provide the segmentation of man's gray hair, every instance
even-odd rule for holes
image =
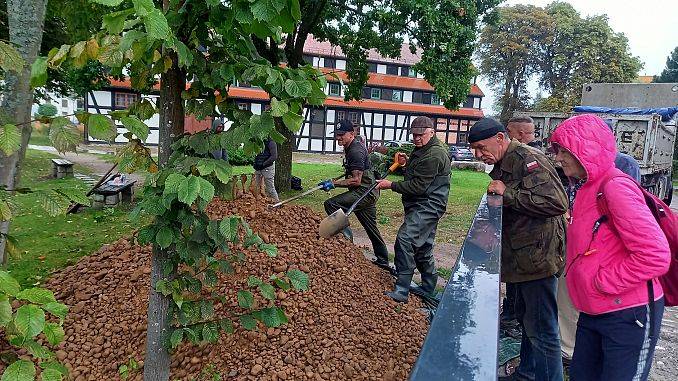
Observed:
[[[527,116],[517,116],[510,118],[507,124],[507,125],[511,123],[527,123],[534,124],[534,120],[531,117]]]

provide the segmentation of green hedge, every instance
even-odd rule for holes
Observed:
[[[246,155],[242,147],[234,151],[229,151],[228,154],[229,163],[232,165],[244,166],[245,165],[252,165],[254,162],[254,157],[257,155]]]

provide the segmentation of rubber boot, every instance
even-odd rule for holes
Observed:
[[[400,274],[397,279],[394,290],[389,292],[385,292],[385,294],[396,302],[405,303],[408,301],[410,283],[412,278],[413,274]]]
[[[421,275],[421,289],[425,292],[430,296],[434,296],[435,288],[437,284],[438,275],[435,273],[426,273]]]

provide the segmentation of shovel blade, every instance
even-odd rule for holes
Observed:
[[[344,229],[349,226],[349,219],[346,215],[343,210],[339,209],[322,220],[319,227],[319,232],[320,236],[324,238],[328,238],[333,236],[339,233]]]

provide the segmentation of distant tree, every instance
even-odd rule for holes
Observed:
[[[537,105],[538,109],[546,111],[568,111],[580,102],[582,85],[588,83],[618,82],[623,83],[634,81],[643,65],[639,58],[632,55],[625,34],[615,32],[611,29],[606,14],[584,18],[569,4],[564,2],[553,2],[545,8],[552,20],[548,25],[552,29],[548,35],[552,38],[543,40],[537,47],[539,53],[540,86],[551,94]]]
[[[40,104],[37,111],[37,115],[47,117],[52,117],[56,115],[58,111],[56,106],[50,103],[43,103],[45,104]]]
[[[552,21],[543,8],[526,5],[518,5],[509,7],[498,8],[499,19],[495,24],[485,26],[481,32],[477,55],[480,60],[480,72],[489,79],[492,88],[500,94],[495,106],[500,114],[500,119],[504,124],[508,121],[515,110],[525,108],[529,102],[529,96],[527,90],[527,83],[534,73],[539,69],[538,60],[538,51],[534,48],[546,40],[552,40],[550,33],[553,29]]]
[[[678,47],[676,47],[670,54],[667,58],[666,62],[666,66],[660,75],[654,78],[653,82],[662,83],[671,83],[678,82]]]

